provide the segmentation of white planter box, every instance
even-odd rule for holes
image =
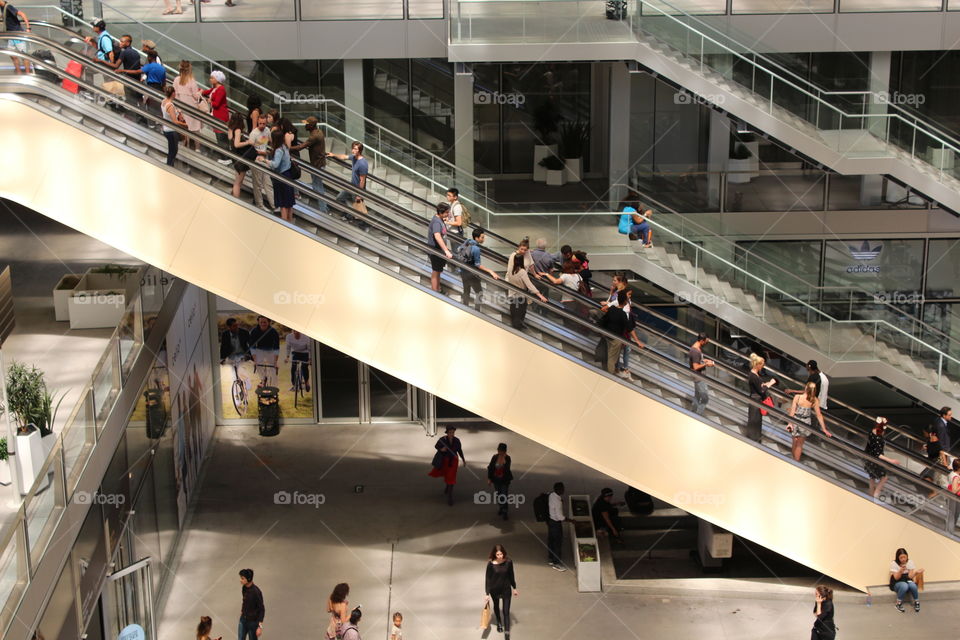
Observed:
[[[557,155],[558,151],[557,144],[551,145],[534,145],[533,168],[533,177],[534,181],[543,182],[547,180],[547,170],[538,163],[542,160],[552,155]]]
[[[575,521],[573,527],[574,534],[572,537],[574,562],[577,570],[577,583],[579,592],[601,592],[601,565],[599,555],[599,547],[597,543],[596,534],[590,509],[592,505],[589,495],[571,495],[568,499],[568,509],[571,519]],[[588,544],[593,546],[593,561],[581,561],[580,544]],[[574,515],[573,506],[574,500],[586,501],[588,514],[584,516]],[[591,535],[587,537],[576,537],[577,522],[588,524]]]
[[[76,285],[82,277],[82,274],[67,274],[62,276],[53,291],[53,296],[56,321],[69,321],[68,301]],[[73,283],[68,288],[64,288],[64,283],[69,280]]]
[[[69,317],[71,329],[100,328],[112,328],[117,326],[122,319],[126,304],[139,280],[137,272],[126,274],[124,278],[117,274],[92,273],[89,269],[83,276],[68,300]]]
[[[26,494],[32,487],[41,469],[46,457],[45,448],[39,430],[35,429],[26,435],[16,435],[16,441],[15,458],[17,462],[19,475],[21,493]],[[43,484],[49,483],[48,478]]]
[[[12,481],[12,477],[10,464],[9,459],[4,461],[0,461],[0,485],[6,486],[10,485]]]
[[[582,176],[581,172],[582,164],[582,158],[577,158],[573,159],[566,159],[565,162],[564,177],[566,182],[581,182]]]
[[[564,176],[565,170],[546,170],[546,184],[549,186],[561,186],[565,184]]]
[[[753,176],[751,172],[751,162],[752,158],[746,159],[728,159],[728,172],[727,177],[728,183],[739,184],[749,183]]]

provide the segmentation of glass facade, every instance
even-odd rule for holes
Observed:
[[[583,122],[591,130],[591,65],[587,63],[545,63],[541,64],[474,64],[474,89],[475,174],[532,174],[534,170],[534,146],[550,146],[554,153],[559,153],[559,133],[564,122]],[[583,170],[589,170],[588,163]]]

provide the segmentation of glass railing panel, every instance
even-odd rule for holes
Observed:
[[[205,22],[277,21],[290,21],[296,19],[295,0],[273,0],[269,2],[246,2],[242,0],[236,0],[229,5],[224,3],[214,2],[199,4],[201,20]],[[338,4],[338,0],[325,0],[322,4]]]
[[[942,6],[941,0],[840,0],[839,9],[840,13],[865,12],[904,12],[927,11],[939,11]]]
[[[93,376],[93,389],[94,411],[96,418],[98,435],[101,431],[120,390],[121,380],[119,362],[119,347],[116,335],[110,341],[108,348]]]
[[[732,0],[732,14],[779,14],[802,13],[833,13],[834,5],[834,0],[803,0],[799,2],[792,0]]]
[[[143,318],[141,300],[138,296],[133,302],[128,301],[128,305],[118,329],[118,334],[122,375],[125,379],[143,343]]]
[[[408,17],[411,19],[439,19],[444,17],[444,4],[443,0],[407,0],[408,10]]]
[[[37,491],[25,499],[25,510],[32,566],[37,566],[47,547],[55,525],[63,511],[63,502],[58,485],[62,480],[62,469],[59,464],[59,451],[55,445],[53,457],[48,457],[47,464],[41,472],[35,484]]]
[[[354,2],[350,0],[325,0],[321,2],[316,0],[300,0],[300,14],[302,20],[357,20],[380,19],[403,19],[403,0],[363,0],[359,2]],[[417,5],[417,12],[425,15],[410,16],[413,18],[442,17],[442,2],[438,0],[407,0]],[[428,15],[437,11],[437,4],[441,5],[439,9],[441,16]]]
[[[83,393],[61,434],[67,489],[67,495],[71,497],[87,460],[96,442],[97,432],[96,428],[95,411],[92,389],[88,387]]]
[[[15,609],[9,604],[19,602],[29,581],[26,557],[21,551],[23,544],[23,534],[22,521],[19,515],[10,521],[10,526],[5,530],[6,536],[0,540],[0,629],[5,629],[13,616]]]
[[[166,0],[162,2],[155,0],[146,3],[141,0],[115,0],[110,4],[102,3],[102,12],[98,15],[107,22],[109,31],[111,25],[128,22],[132,19],[141,22],[164,23],[175,23],[194,22],[197,18],[197,7],[201,7],[200,3],[192,4],[187,0]],[[91,17],[98,14],[90,13]]]

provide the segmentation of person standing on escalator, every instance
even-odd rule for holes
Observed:
[[[351,145],[351,151],[350,155],[342,154],[327,153],[327,157],[333,157],[343,160],[351,160],[351,183],[356,190],[362,191],[366,189],[369,166],[367,159],[363,156],[364,146],[362,142],[354,141]],[[362,196],[344,188],[338,195],[337,201],[356,210],[362,210],[364,206]],[[344,221],[350,221],[354,219],[352,215],[345,213],[341,216]]]
[[[4,29],[9,32],[31,32],[29,20],[25,13],[19,10],[14,6],[5,0],[0,0],[0,9],[3,13]],[[30,73],[30,63],[25,59],[11,56],[10,60],[13,63],[15,74],[25,74]],[[25,53],[26,51],[26,43],[22,40],[10,40],[8,46],[12,49]]]
[[[764,402],[769,396],[768,389],[778,382],[773,378],[765,382],[762,381],[760,375],[765,365],[765,359],[754,353],[750,353],[751,370],[748,376],[748,382],[750,390],[750,399],[760,403]],[[748,417],[744,435],[757,442],[761,442],[762,432],[762,417],[761,408],[752,403],[748,407]]]

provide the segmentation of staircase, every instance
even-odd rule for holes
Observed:
[[[676,244],[669,243],[642,250],[633,260],[633,271],[669,291],[682,292],[682,297],[800,359],[817,359],[823,369],[833,375],[877,376],[889,381],[902,390],[935,407],[953,404],[960,396],[960,384],[940,366],[940,357],[932,358],[933,353],[914,355],[900,350],[890,344],[898,337],[877,323],[834,321],[779,295],[772,288],[764,297],[729,283],[726,279],[740,278],[743,274],[717,266],[725,279],[679,255]]]

